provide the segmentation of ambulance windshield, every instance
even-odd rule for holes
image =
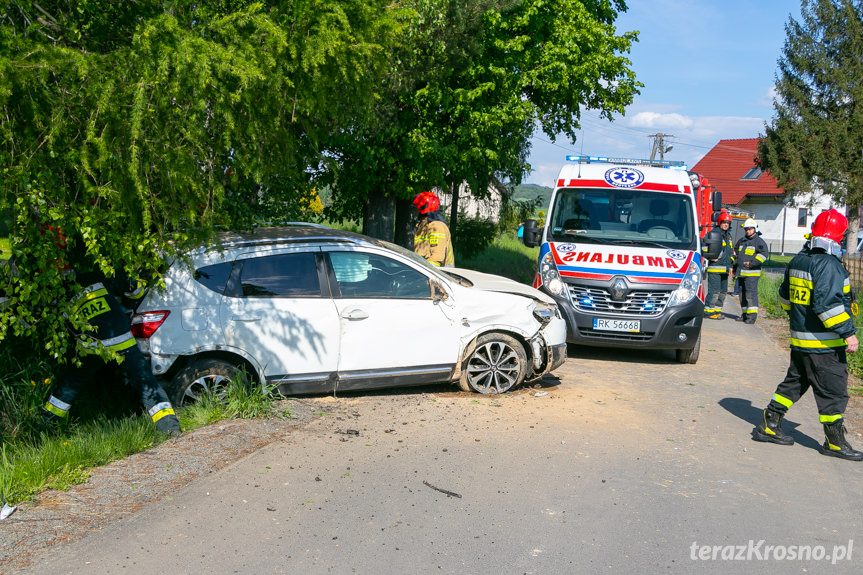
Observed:
[[[690,195],[682,193],[668,193],[629,189],[564,188],[558,190],[546,226],[550,231],[551,241],[577,243],[581,242],[638,245],[690,250],[696,249],[695,213]]]

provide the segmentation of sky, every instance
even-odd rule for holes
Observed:
[[[533,170],[523,182],[551,187],[566,155],[577,154],[649,159],[653,140],[649,135],[659,133],[668,134],[664,144],[673,146],[664,159],[684,161],[690,168],[721,139],[752,138],[762,135],[773,114],[773,94],[778,62],[786,36],[785,27],[791,17],[800,20],[800,0],[628,0],[628,11],[620,15],[616,23],[619,32],[637,30],[641,35],[628,56],[637,79],[644,85],[623,116],[615,116],[613,123],[600,118],[597,112],[587,110],[582,113],[582,129],[576,142],[561,134],[554,142],[539,130],[535,135],[529,160]]]

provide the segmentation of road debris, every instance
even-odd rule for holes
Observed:
[[[454,492],[442,489],[431,484],[426,481],[423,481],[423,484],[435,490],[445,494],[449,496],[458,498],[462,498],[462,495]]]
[[[533,395],[536,397],[542,397],[548,395],[548,392],[543,391],[541,392],[537,392]]]
[[[17,507],[13,506],[9,506],[8,504],[4,503],[2,510],[0,513],[0,521],[5,519],[14,513]]]

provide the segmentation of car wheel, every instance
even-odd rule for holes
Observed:
[[[515,339],[508,335],[491,333],[479,337],[475,348],[465,360],[463,366],[459,385],[462,390],[488,394],[504,393],[522,383],[526,375],[527,369],[527,358],[523,346]]]
[[[191,363],[177,373],[170,384],[168,392],[169,398],[174,406],[179,408],[193,403],[205,395],[223,395],[231,381],[241,373],[237,366],[227,361],[216,359],[203,359]]]
[[[700,350],[701,333],[699,331],[699,334],[695,344],[692,349],[680,349],[676,350],[676,358],[679,363],[692,364],[696,364],[699,358]]]

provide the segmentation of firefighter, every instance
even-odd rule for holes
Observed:
[[[416,196],[412,202],[419,212],[419,220],[414,233],[414,251],[431,263],[439,267],[443,266],[448,267],[454,266],[454,257],[450,231],[443,217],[439,212],[440,202],[436,194],[430,191],[426,191]]]
[[[70,361],[62,367],[50,397],[44,406],[44,415],[47,422],[53,425],[66,419],[73,402],[83,388],[93,381],[105,363],[98,353],[100,348],[111,350],[118,355],[117,361],[125,373],[127,380],[140,395],[143,406],[159,431],[175,437],[181,433],[180,424],[166,393],[153,376],[149,363],[140,350],[130,330],[130,319],[119,301],[124,296],[133,300],[144,295],[139,281],[130,281],[124,273],[119,273],[109,279],[97,266],[87,267],[83,257],[74,258],[75,266],[70,266],[69,274],[81,288],[74,300],[74,307],[93,329],[76,334],[76,346],[72,351],[80,362],[79,366]]]
[[[734,249],[736,259],[737,275],[737,281],[740,285],[740,303],[742,311],[740,320],[748,324],[754,324],[757,318],[758,306],[758,284],[761,274],[761,267],[768,257],[768,248],[757,229],[757,224],[752,218],[748,218],[743,224],[745,234],[737,243]]]
[[[729,270],[734,262],[733,247],[733,240],[729,232],[732,218],[728,212],[723,209],[718,218],[718,224],[722,237],[722,249],[718,258],[708,262],[707,271],[707,279],[708,291],[703,315],[707,318],[721,320],[725,317],[721,314],[728,288]]]
[[[779,292],[781,305],[789,313],[790,333],[790,364],[785,379],[779,385],[763,414],[761,424],[754,429],[754,440],[792,445],[795,441],[781,430],[781,421],[788,410],[811,386],[825,434],[825,441],[821,449],[822,454],[855,461],[863,460],[863,453],[853,449],[846,439],[843,416],[848,400],[846,351],[853,354],[859,348],[851,312],[852,297],[848,272],[840,260],[842,240],[849,226],[846,217],[832,208],[820,214],[814,221],[810,241],[789,263]]]

